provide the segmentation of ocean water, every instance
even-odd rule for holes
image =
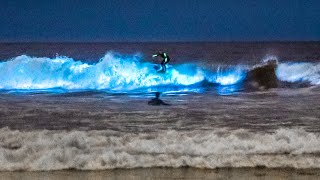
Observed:
[[[157,168],[161,167],[174,168],[186,167],[210,169],[235,167],[239,168],[258,167],[303,169],[308,168],[320,168],[320,42],[259,42],[249,43],[231,42],[229,43],[86,43],[32,43],[0,44],[0,171],[26,170],[30,171],[75,169],[80,170],[96,170],[138,168]],[[172,59],[165,74],[156,72],[160,59],[152,59],[151,54],[160,50],[166,51]],[[146,103],[154,97],[154,92],[161,92],[161,99],[171,106],[151,106]],[[264,69],[270,61],[277,62],[274,71]],[[277,85],[271,87],[265,82],[271,79]]]

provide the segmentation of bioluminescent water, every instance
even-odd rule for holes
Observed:
[[[11,89],[23,89],[27,90],[38,89],[46,89],[59,88],[69,90],[103,90],[113,92],[125,92],[143,88],[147,89],[153,87],[162,87],[162,89],[185,89],[190,86],[196,86],[203,81],[207,81],[210,83],[224,86],[236,84],[242,81],[245,77],[246,68],[241,66],[227,67],[217,67],[211,70],[207,70],[194,64],[184,64],[170,65],[166,73],[159,73],[155,68],[155,64],[150,63],[137,56],[108,53],[96,63],[87,64],[81,61],[66,57],[61,56],[52,59],[44,57],[32,57],[24,55],[16,57],[8,61],[0,63],[0,89],[6,90]]]
[[[82,91],[89,90],[102,90],[108,92],[115,92],[119,93],[126,92],[150,92],[157,91],[168,92],[172,91],[181,92],[196,92],[203,91],[207,88],[214,87],[220,91],[227,89],[231,91],[238,91],[246,78],[247,73],[254,68],[244,64],[234,65],[218,65],[207,67],[206,66],[189,63],[169,65],[168,69],[166,73],[160,73],[157,71],[158,65],[149,62],[138,55],[125,55],[114,53],[108,53],[95,63],[88,63],[68,57],[60,56],[54,58],[40,57],[34,57],[22,55],[0,63],[0,90],[25,90],[32,91],[60,89],[65,90],[78,90]],[[307,82],[313,85],[320,84],[320,63],[296,63],[280,63],[276,71],[277,78],[281,81],[296,82]]]

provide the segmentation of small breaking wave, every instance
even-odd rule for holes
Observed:
[[[283,63],[278,66],[276,73],[279,80],[289,82],[308,82],[312,84],[313,85],[319,85],[320,83],[320,63],[315,63],[301,62],[299,63]]]
[[[186,166],[200,168],[241,167],[251,167],[262,166],[269,167],[320,168],[320,147],[319,134],[307,132],[301,129],[279,129],[272,133],[256,133],[245,130],[225,130],[180,132],[176,131],[166,131],[154,133],[142,133],[138,134],[114,132],[106,130],[102,131],[52,131],[44,130],[26,132],[20,131],[15,131],[4,128],[0,130],[0,171],[29,170],[33,171],[44,170],[60,170],[65,169],[96,170],[120,168],[159,167],[182,167]]]

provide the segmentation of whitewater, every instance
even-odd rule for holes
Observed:
[[[41,131],[27,132],[11,131],[7,129],[0,129],[1,147],[1,160],[0,171],[11,170],[56,170],[67,169],[90,170],[97,170],[121,168],[156,167],[173,167],[175,168],[189,166],[199,168],[247,167],[265,166],[270,168],[281,167],[308,168],[320,168],[320,157],[318,156],[320,145],[319,138],[319,134],[308,133],[302,130],[297,129],[291,130],[281,129],[272,134],[257,134],[242,130],[231,131],[223,130],[219,130],[208,132],[202,132],[196,131],[188,132],[166,131],[153,134],[148,133],[134,134],[120,134],[116,132],[108,131],[88,131],[90,132],[76,131],[69,132],[63,131]]]
[[[212,83],[216,83],[224,85],[234,84],[244,78],[244,69],[240,67],[236,67],[224,70],[219,67],[213,72],[207,71],[193,64],[181,64],[169,69],[166,74],[158,73],[154,67],[156,65],[144,61],[138,56],[126,56],[116,55],[112,53],[107,53],[99,62],[92,64],[84,63],[80,61],[76,61],[69,57],[43,58],[31,57],[24,55],[16,57],[6,62],[0,63],[1,82],[0,89],[46,89],[53,88],[76,89],[99,89],[124,91],[155,86],[167,85],[172,86],[176,85],[185,86],[193,85],[202,81],[207,80]]]
[[[136,89],[160,86],[180,86],[184,87],[194,85],[206,81],[212,84],[225,86],[242,83],[251,67],[245,64],[229,66],[217,65],[214,67],[202,67],[195,64],[183,64],[171,65],[166,74],[158,73],[155,68],[155,64],[149,63],[137,55],[124,55],[112,53],[108,53],[96,63],[90,64],[61,56],[53,58],[40,57],[33,57],[22,55],[11,59],[5,62],[0,63],[0,89],[45,89],[60,88],[70,90],[74,89],[81,90],[103,90],[117,92],[125,92]],[[316,85],[320,84],[320,63],[295,62],[297,63],[280,63],[277,69],[277,76],[279,80],[289,82],[307,82],[312,85]],[[277,57],[270,56],[265,58],[265,63],[270,59],[277,59]]]

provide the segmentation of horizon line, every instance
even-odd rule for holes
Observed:
[[[272,43],[276,42],[281,43],[291,43],[310,42],[320,42],[320,40],[240,40],[220,41],[174,41],[1,41],[0,39],[0,43],[3,44],[9,43],[7,44],[14,43]]]

